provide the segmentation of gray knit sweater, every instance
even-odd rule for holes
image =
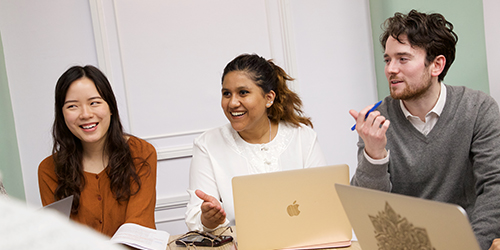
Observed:
[[[390,152],[389,163],[382,165],[371,165],[363,155],[364,143],[360,138],[358,144],[358,166],[351,182],[354,185],[461,205],[467,212],[474,231],[482,249],[488,249],[493,239],[500,237],[500,115],[497,103],[488,95],[482,92],[466,88],[446,85],[447,91],[447,99],[439,120],[427,136],[419,132],[405,117],[398,101],[387,96],[378,109],[391,123],[387,133],[387,148]]]

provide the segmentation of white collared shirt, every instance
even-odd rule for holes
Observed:
[[[400,100],[400,106],[405,116],[415,128],[423,134],[426,135],[430,132],[437,122],[439,117],[443,110],[446,102],[446,86],[442,83],[440,83],[441,89],[439,97],[437,102],[435,106],[426,114],[425,118],[425,122],[423,121],[417,116],[412,115],[405,107],[402,100]],[[377,165],[385,164],[389,161],[390,151],[388,151],[387,156],[382,159],[373,159],[368,155],[364,149],[364,155],[367,160],[372,164]]]
[[[406,117],[415,128],[423,134],[426,135],[430,132],[436,123],[444,107],[446,100],[446,88],[444,84],[440,83],[441,87],[441,91],[437,102],[433,108],[426,114],[425,118],[425,122],[423,121],[417,116],[412,115],[406,108],[401,99],[400,101],[400,106]]]

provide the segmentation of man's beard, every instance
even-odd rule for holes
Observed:
[[[424,95],[431,86],[432,84],[430,74],[427,70],[423,77],[422,81],[426,84],[415,86],[410,86],[407,82],[405,87],[401,93],[395,93],[391,87],[390,89],[390,94],[393,99],[405,100],[405,101],[418,99]]]

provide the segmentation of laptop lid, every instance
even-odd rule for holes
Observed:
[[[335,190],[335,183],[349,184],[349,169],[346,164],[331,166],[301,169],[235,177],[232,179],[235,215],[235,220],[237,232],[238,249],[242,250],[279,249],[336,242],[340,246],[348,246],[352,237],[352,228],[344,211]]]
[[[379,249],[384,245],[399,249],[457,249],[480,250],[479,246],[465,212],[460,206],[434,201],[364,188],[336,184],[336,189],[362,249]]]
[[[54,202],[50,204],[43,207],[43,209],[53,209],[59,212],[64,216],[68,218],[70,217],[71,209],[73,201],[73,195],[70,196]]]

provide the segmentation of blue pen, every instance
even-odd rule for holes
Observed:
[[[366,119],[368,115],[378,107],[382,102],[382,100],[378,102],[368,111],[368,112],[365,117],[365,119]],[[355,123],[353,127],[352,125],[351,131],[354,131],[356,127],[356,125]]]

